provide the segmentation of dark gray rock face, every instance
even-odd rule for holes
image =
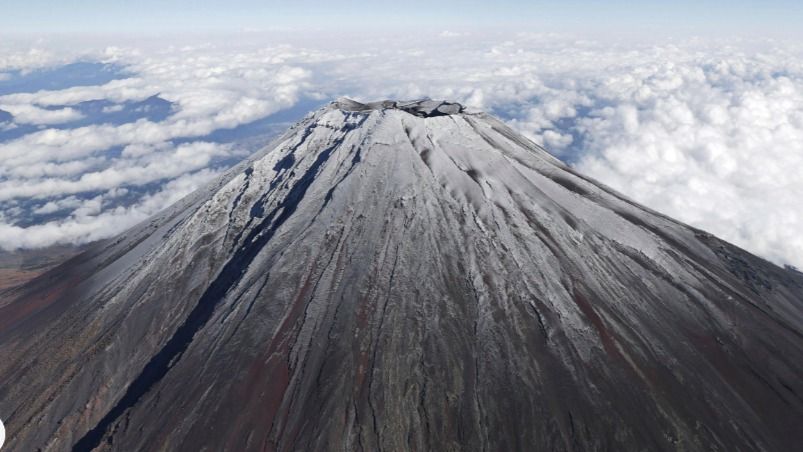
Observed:
[[[803,442],[803,274],[780,268],[706,234],[648,210],[573,171],[493,118],[452,103],[427,101],[363,104],[343,99],[307,117],[278,140],[216,182],[118,238],[102,243],[28,284],[0,295],[0,416],[6,424],[8,450],[222,451],[353,450],[722,450],[790,451]]]
[[[418,117],[425,118],[440,116],[455,115],[467,111],[465,107],[458,103],[443,101],[426,100],[410,101],[392,101],[388,100],[369,103],[360,103],[349,99],[341,98],[333,103],[333,107],[341,110],[345,112],[357,112],[368,113],[375,110],[383,110],[394,109],[403,111]]]

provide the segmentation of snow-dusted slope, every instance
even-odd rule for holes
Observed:
[[[9,450],[231,450],[790,450],[803,441],[803,275],[775,266],[708,235],[650,211],[575,172],[493,118],[455,104],[426,101],[361,104],[343,99],[307,117],[273,144],[214,183],[119,238],[104,243],[15,292],[0,295],[0,416],[6,423]]]

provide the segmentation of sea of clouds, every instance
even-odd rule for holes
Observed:
[[[545,34],[436,32],[429,36],[357,35],[328,39],[294,35],[246,33],[193,40],[125,40],[114,46],[58,40],[10,41],[0,45],[0,83],[77,62],[95,62],[114,69],[116,76],[102,82],[0,95],[0,139],[0,248],[41,247],[57,243],[83,243],[117,234],[194,190],[251,150],[236,140],[215,140],[213,134],[257,124],[285,110],[302,117],[307,108],[343,95],[362,100],[426,97],[450,99],[492,112],[584,173],[654,209],[712,233],[779,264],[803,265],[803,48],[794,43],[751,39],[603,40]],[[162,117],[135,114],[122,121],[89,120],[84,112],[88,102],[103,101],[103,115],[148,104],[154,97],[171,106]]]

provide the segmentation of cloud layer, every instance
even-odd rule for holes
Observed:
[[[212,132],[248,125],[307,99],[325,100],[345,94],[363,100],[428,97],[452,99],[493,112],[582,171],[650,207],[708,231],[771,260],[803,267],[803,100],[803,52],[794,44],[777,42],[694,40],[643,43],[585,40],[576,37],[519,33],[474,35],[447,31],[417,37],[377,36],[322,40],[243,34],[233,43],[102,48],[75,54],[74,60],[91,58],[124,66],[133,75],[100,85],[0,96],[0,109],[14,116],[3,128],[33,127],[29,133],[0,143],[0,247],[41,246],[59,242],[84,242],[114,234],[160,209],[220,171],[220,161],[237,154],[237,143],[222,144],[207,139]],[[80,103],[104,98],[116,106],[157,96],[174,105],[168,118],[158,121],[143,118],[123,124],[101,123],[70,127],[70,122],[81,118]],[[41,51],[0,49],[0,74],[64,63],[64,54],[45,46]],[[22,219],[31,215],[43,220],[26,224]]]

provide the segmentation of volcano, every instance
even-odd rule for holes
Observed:
[[[576,172],[493,117],[455,103],[430,101],[360,103],[342,98],[307,116],[274,142],[199,191],[119,237],[96,244],[82,254],[22,286],[0,294],[0,410],[10,451],[298,451],[721,450],[790,451],[803,443],[803,274],[765,261],[719,239],[650,210]]]

